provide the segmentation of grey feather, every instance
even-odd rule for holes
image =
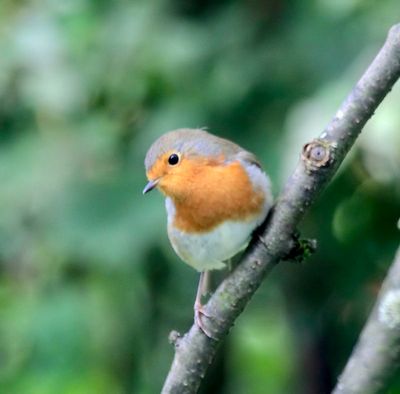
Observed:
[[[184,128],[168,132],[156,140],[152,145],[146,154],[145,163],[146,172],[150,170],[158,158],[170,150],[179,153],[183,152],[188,156],[200,156],[217,157],[222,155],[230,158],[229,161],[237,160],[241,160],[257,166],[261,167],[259,162],[253,154],[245,150],[238,145],[228,140],[221,138],[209,133],[202,129],[194,129]]]

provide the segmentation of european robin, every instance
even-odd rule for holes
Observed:
[[[143,191],[143,195],[157,187],[166,197],[166,207],[168,219],[168,236],[174,250],[181,259],[201,273],[194,309],[195,313],[195,322],[208,336],[213,337],[205,328],[202,322],[203,308],[201,301],[205,279],[205,272],[224,268],[228,260],[247,246],[252,233],[264,220],[273,202],[269,178],[263,170],[255,156],[231,141],[213,135],[201,129],[179,129],[164,134],[152,144],[146,155],[145,162],[146,175],[149,181]]]

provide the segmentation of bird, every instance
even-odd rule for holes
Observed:
[[[146,154],[144,162],[148,182],[143,190],[143,195],[157,188],[164,195],[167,214],[167,233],[173,249],[182,260],[200,273],[200,277],[194,305],[194,322],[208,337],[214,338],[213,334],[205,327],[203,316],[209,317],[204,310],[202,302],[209,271],[224,269],[231,258],[246,248],[254,231],[263,223],[273,203],[270,178],[264,171],[255,155],[233,142],[210,133],[203,129],[182,128],[164,133],[151,145]]]

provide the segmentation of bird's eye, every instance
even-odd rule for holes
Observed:
[[[170,155],[168,159],[168,163],[171,165],[175,165],[178,164],[179,160],[179,155],[174,153]]]

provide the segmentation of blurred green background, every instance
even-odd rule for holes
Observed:
[[[166,337],[173,328],[185,333],[191,324],[198,273],[180,262],[168,243],[163,198],[157,193],[141,196],[145,180],[143,161],[147,148],[160,134],[178,127],[208,127],[210,131],[233,140],[256,153],[271,176],[276,196],[296,163],[302,144],[320,133],[384,41],[388,28],[400,19],[399,0],[274,0],[266,1],[154,0],[114,1],[74,0],[0,1],[0,390],[3,394],[86,394],[159,393],[174,353]],[[337,177],[303,222],[302,235],[319,239],[319,251],[304,264],[281,263],[262,286],[230,334],[206,380],[202,393],[248,394],[279,393],[328,393],[351,351],[399,242],[400,190],[400,86],[396,87],[378,110]],[[400,378],[393,382],[390,393],[400,393]]]

